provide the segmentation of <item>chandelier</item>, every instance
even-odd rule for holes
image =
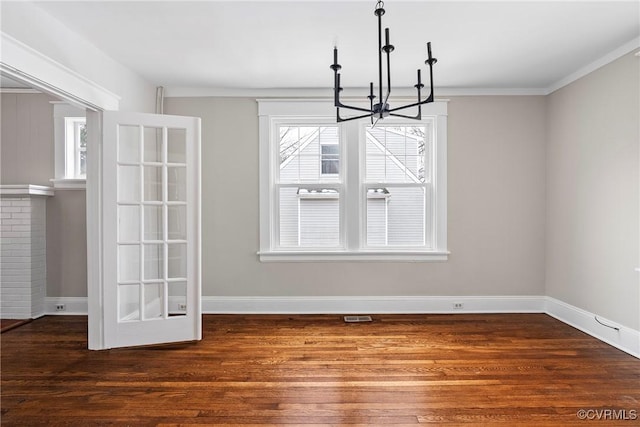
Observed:
[[[438,60],[432,57],[431,42],[427,42],[427,59],[424,63],[429,65],[430,85],[430,95],[425,99],[421,100],[421,89],[425,87],[421,80],[421,70],[417,68],[417,82],[414,86],[417,90],[417,102],[392,108],[388,104],[391,88],[390,65],[390,53],[394,50],[394,46],[389,43],[389,28],[385,28],[385,45],[382,45],[382,17],[385,13],[383,1],[379,0],[373,13],[378,17],[378,87],[379,91],[378,102],[374,104],[374,83],[370,82],[370,93],[367,97],[371,103],[369,109],[343,104],[340,100],[340,93],[343,89],[340,85],[340,75],[339,71],[342,67],[338,62],[338,51],[336,46],[333,51],[334,62],[330,67],[334,72],[334,104],[336,108],[337,122],[347,121],[370,117],[373,125],[379,120],[389,116],[421,120],[421,105],[433,102],[433,66]],[[345,118],[340,117],[340,108],[348,109],[367,113],[358,116]],[[386,55],[386,66],[387,88],[386,97],[383,97],[383,51]],[[398,111],[417,106],[418,110],[416,116],[412,116],[396,113]]]

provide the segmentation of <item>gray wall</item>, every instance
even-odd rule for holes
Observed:
[[[456,97],[449,102],[449,160],[448,164],[449,230],[449,248],[452,252],[449,261],[433,263],[260,263],[257,256],[259,215],[258,196],[258,128],[256,99],[240,98],[167,98],[165,105],[165,113],[202,117],[203,213],[203,296],[286,296],[487,295],[544,295],[545,159],[546,118],[544,97],[510,97]]]
[[[640,266],[640,199],[640,134],[640,60],[631,53],[548,96],[547,208],[546,291],[548,295],[640,331],[640,275],[633,269]]]
[[[4,93],[0,95],[2,110],[0,111],[1,127],[0,152],[0,184],[34,184],[51,186],[50,179],[54,177],[54,138],[52,97],[41,94],[10,94]],[[87,295],[86,210],[85,190],[56,190],[54,197],[47,197],[47,296],[66,296],[81,297]]]
[[[54,177],[53,107],[50,101],[56,100],[48,95],[40,94],[19,94],[1,93],[0,97],[1,101],[1,119],[0,184],[34,184],[47,186],[51,185],[49,180]]]

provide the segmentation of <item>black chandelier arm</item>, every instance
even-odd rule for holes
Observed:
[[[397,117],[409,119],[420,120],[421,118],[421,111],[419,111],[417,115],[413,116],[406,115],[400,114],[392,113],[388,114],[392,117]]]
[[[343,104],[338,100],[336,104],[334,106],[338,108],[344,108],[359,111],[366,112],[370,114],[373,112],[369,109],[359,107],[351,106]]]
[[[351,117],[347,118],[344,118],[340,117],[340,113],[339,108],[336,108],[337,120],[337,122],[342,122],[355,120],[360,119],[367,117],[371,117],[372,116],[371,111],[367,114]]]
[[[420,102],[418,102],[411,104],[406,105],[393,108],[389,110],[390,113],[401,110],[422,105],[434,102],[433,94],[431,94],[428,98]]]

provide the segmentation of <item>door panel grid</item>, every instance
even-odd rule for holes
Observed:
[[[119,125],[117,148],[117,201],[118,229],[117,234],[118,264],[117,301],[119,322],[137,322],[185,316],[188,312],[186,291],[187,273],[187,243],[186,239],[187,219],[187,174],[185,129],[180,129]]]

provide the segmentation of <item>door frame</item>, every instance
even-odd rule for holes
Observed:
[[[86,110],[87,128],[88,132],[87,145],[86,209],[87,235],[88,349],[104,349],[104,333],[102,296],[103,292],[102,269],[102,227],[101,204],[102,190],[101,175],[102,112],[106,110],[119,110],[120,97],[92,81],[3,32],[0,32],[0,41],[2,45],[2,57],[0,63],[0,72],[15,80],[42,92],[52,95]]]

